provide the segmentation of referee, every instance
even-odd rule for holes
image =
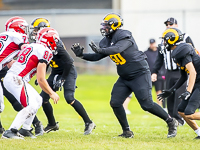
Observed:
[[[172,87],[180,77],[181,76],[177,65],[173,60],[171,56],[172,51],[167,51],[164,47],[164,41],[162,41],[160,45],[158,47],[158,55],[155,62],[152,73],[151,79],[152,78],[153,83],[154,82],[157,80],[157,75],[160,68],[162,67],[164,61],[165,64],[166,72],[166,89],[168,89]],[[175,92],[170,96],[167,99],[167,106],[168,112],[170,116],[175,118],[179,123],[180,126],[184,125],[185,121],[182,118],[178,113],[178,105],[180,104],[181,100],[182,99],[178,99],[178,95],[179,96],[185,91],[186,87],[186,83],[184,83],[182,87],[181,87]],[[166,28],[172,28],[170,27],[177,28],[178,28],[177,20],[175,18],[171,17],[172,18],[168,18],[164,23],[166,26]],[[183,41],[186,41],[184,42],[189,43],[194,47],[194,45],[190,37],[186,34],[184,34],[184,38]]]

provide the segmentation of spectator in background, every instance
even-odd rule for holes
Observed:
[[[148,49],[144,52],[147,56],[147,61],[149,65],[151,73],[152,73],[153,67],[156,59],[154,58],[156,58],[158,54],[157,47],[155,39],[150,39],[150,45]],[[152,85],[155,86],[156,93],[157,95],[161,93],[164,87],[164,78],[163,78],[165,75],[165,69],[163,64],[157,75],[157,81],[152,82]],[[157,98],[157,102],[161,107],[162,105],[162,101],[159,101]]]
[[[131,101],[132,95],[131,93],[126,99],[123,104],[124,110],[125,108],[125,113],[127,114],[131,114],[131,112],[128,108],[129,102]]]

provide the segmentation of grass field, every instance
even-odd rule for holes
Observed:
[[[78,75],[77,84],[78,87],[75,94],[76,98],[81,101],[90,116],[97,126],[91,135],[83,136],[84,124],[82,120],[73,109],[73,108],[66,103],[63,97],[62,91],[57,93],[60,95],[60,100],[58,104],[53,106],[56,119],[59,123],[60,127],[60,131],[52,132],[40,136],[35,139],[26,138],[22,140],[0,139],[0,150],[63,150],[67,149],[74,150],[78,149],[105,150],[137,149],[142,150],[146,149],[151,150],[157,150],[165,149],[169,150],[176,149],[188,149],[193,150],[200,149],[200,142],[192,139],[197,135],[189,128],[188,124],[182,127],[178,127],[178,133],[175,138],[167,139],[167,126],[164,121],[142,110],[134,97],[131,101],[129,107],[132,113],[127,116],[131,128],[135,135],[133,139],[125,139],[116,136],[122,133],[120,125],[115,117],[109,104],[110,94],[112,87],[118,77],[114,75],[104,76],[106,75]],[[16,114],[10,104],[5,99],[5,109],[1,116],[3,127],[7,129],[11,124]],[[38,117],[42,122],[46,127],[47,121],[42,109],[41,107],[37,114]],[[40,88],[32,84],[37,89],[40,93]],[[33,84],[34,77],[31,82]]]

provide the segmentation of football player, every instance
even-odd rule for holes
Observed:
[[[42,98],[32,86],[28,83],[37,71],[37,80],[41,88],[53,99],[54,103],[58,102],[59,98],[58,94],[54,92],[48,84],[45,78],[46,76],[46,68],[48,63],[49,63],[53,56],[52,52],[56,50],[57,48],[56,44],[59,40],[58,34],[54,29],[50,28],[46,28],[40,30],[37,36],[36,42],[26,46],[18,55],[18,59],[17,60],[8,71],[4,78],[3,83],[5,87],[8,91],[14,95],[18,102],[22,104],[24,108],[18,112],[16,117],[8,130],[3,133],[2,138],[6,138],[23,139],[20,135],[26,136],[28,137],[35,138],[31,132],[31,124],[34,118],[37,111],[42,104]],[[22,125],[22,127],[18,132],[18,130]]]
[[[58,91],[60,89],[64,88],[64,95],[66,102],[72,106],[75,110],[82,118],[85,124],[84,135],[89,135],[96,126],[91,120],[83,106],[74,96],[76,85],[77,72],[73,64],[73,60],[74,61],[65,48],[65,47],[61,40],[57,43],[57,48],[56,52],[53,53],[53,58],[50,63],[50,66],[52,69],[51,73],[47,80],[47,81],[50,86],[54,91]],[[51,131],[55,131],[60,129],[59,128],[58,122],[55,121],[55,118],[53,114],[53,109],[49,101],[49,95],[44,91],[42,91],[40,95],[42,96],[43,100],[42,106],[48,120],[48,124],[45,128],[44,131],[47,133]],[[32,21],[30,29],[32,30],[31,33],[31,39],[33,40],[35,39],[34,35],[36,35],[37,31],[41,28],[49,27],[50,25],[49,21],[47,19],[43,18],[37,18]]]
[[[1,71],[0,72],[0,80],[3,90],[3,94],[8,100],[16,111],[20,111],[23,108],[21,104],[17,101],[13,95],[6,90],[2,83],[4,81],[2,81],[6,74],[9,68],[14,61],[12,58],[19,53],[21,47],[20,46],[28,42],[28,37],[27,37],[29,26],[28,28],[28,24],[22,17],[17,16],[9,18],[5,24],[6,28],[6,32],[1,33],[0,35],[1,55],[0,53],[1,58],[0,62],[1,66],[3,66]],[[41,123],[35,115],[35,117],[33,121],[33,125],[35,128],[35,134],[36,136],[41,135],[43,135],[43,127]],[[5,131],[0,122],[0,133],[2,133]],[[10,60],[11,62],[7,64]]]
[[[72,46],[72,50],[76,56],[88,61],[97,61],[108,56],[116,64],[119,77],[113,87],[111,95],[111,99],[110,104],[122,128],[123,132],[120,136],[127,138],[132,138],[134,135],[130,128],[127,120],[125,111],[123,107],[123,102],[133,91],[135,95],[143,110],[147,111],[157,116],[165,121],[168,125],[168,133],[167,137],[175,137],[177,133],[177,121],[169,116],[158,104],[153,102],[151,92],[152,86],[151,79],[151,75],[147,61],[145,56],[143,52],[139,51],[136,43],[130,31],[124,30],[119,28],[123,26],[123,20],[120,15],[114,13],[110,13],[105,16],[102,23],[101,22],[102,27],[100,30],[104,37],[99,44],[99,48],[93,41],[89,45],[95,53],[88,54],[83,52],[83,47],[76,43]]]
[[[200,103],[200,65],[199,67],[200,61],[200,57],[195,51],[193,47],[189,44],[183,41],[183,38],[184,34],[182,34],[180,30],[176,28],[170,28],[166,30],[165,30],[162,36],[164,40],[164,44],[165,46],[168,50],[172,50],[172,59],[173,57],[175,63],[180,67],[181,72],[181,76],[174,86],[172,88],[165,90],[160,94],[158,95],[161,100],[172,95],[188,78],[188,84],[184,93],[182,93],[179,97],[179,99],[183,99],[178,107],[178,111],[179,113],[184,119],[187,123],[195,132],[198,136],[194,139],[200,139],[200,129],[195,120],[200,120],[200,112],[195,112],[198,107],[199,109]]]

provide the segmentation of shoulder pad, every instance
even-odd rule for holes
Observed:
[[[117,42],[118,41],[126,38],[130,38],[132,35],[132,33],[130,31],[126,30],[119,29],[117,30],[116,31],[112,38],[113,43]]]
[[[183,43],[179,45],[173,50],[172,55],[172,57],[178,59],[183,58],[188,54],[189,54],[193,55],[193,51],[194,51],[191,45],[190,45],[186,43]]]
[[[99,43],[99,47],[102,48],[104,48],[110,46],[110,39],[106,37],[104,37]]]

